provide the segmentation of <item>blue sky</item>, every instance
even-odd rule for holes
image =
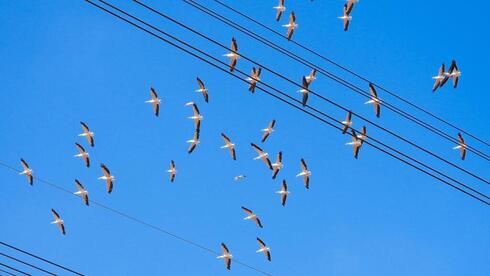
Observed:
[[[21,156],[29,162],[36,175],[75,191],[74,179],[79,178],[93,199],[218,251],[220,242],[224,241],[236,257],[248,264],[275,275],[487,275],[490,268],[489,208],[369,147],[362,147],[359,160],[353,160],[351,149],[344,145],[350,138],[260,92],[251,95],[244,84],[95,9],[83,1],[0,1],[0,31],[4,39],[0,41],[1,125],[0,145],[1,161],[18,167]],[[288,1],[288,10],[295,10],[299,26],[294,38],[488,141],[489,96],[482,81],[487,78],[489,18],[485,14],[490,4],[459,1],[362,1],[355,7],[349,33],[344,33],[339,19],[343,1]],[[0,194],[0,238],[5,241],[90,275],[168,274],[173,275],[254,275],[247,268],[234,264],[231,274],[210,254],[99,208],[83,206],[80,200],[38,182],[29,188],[24,178],[2,168]],[[488,162],[470,153],[463,163],[451,144],[386,110],[378,120],[364,99],[320,75],[311,88],[399,133],[448,159],[486,178],[490,177]],[[149,4],[227,44],[234,35],[243,53],[266,64],[299,81],[310,69],[286,58],[194,10],[180,1],[148,1]],[[277,130],[262,147],[273,155],[283,150],[285,167],[274,182],[262,162],[251,160],[255,155],[249,144],[260,140],[260,130],[273,118],[277,119]],[[219,57],[224,51],[147,12],[129,1],[113,2]],[[370,127],[370,134],[487,193],[487,186]],[[455,58],[463,74],[457,91],[448,86],[432,94],[432,78],[442,61],[448,65]],[[278,30],[284,31],[274,20],[273,1],[254,0],[232,4]],[[89,149],[94,166],[87,170],[76,157],[75,141],[87,145],[79,136],[81,119],[95,132],[95,149]],[[192,112],[184,103],[195,100],[205,118],[202,123],[201,143],[192,155],[187,154],[185,140],[192,138],[193,124],[186,118]],[[103,182],[98,181],[100,163],[105,163],[117,178],[113,193],[108,196]],[[149,86],[154,86],[163,100],[160,117],[155,119],[147,103]],[[301,179],[295,178],[302,156],[312,170],[311,189],[305,191]],[[237,161],[233,161],[221,146],[220,132],[225,132],[237,145]],[[50,208],[55,208],[65,220],[68,235],[62,236],[51,224]],[[240,206],[251,208],[261,216],[264,226],[263,230],[244,220]],[[295,96],[297,88],[263,71],[262,79]],[[283,178],[287,179],[291,193],[286,207],[282,208],[276,193]],[[262,238],[272,249],[272,264],[256,252],[256,237]],[[207,105],[196,92],[195,76],[200,76],[209,88],[210,101]],[[312,97],[311,104],[340,119],[345,117],[343,112]],[[175,160],[179,172],[173,185],[169,183],[166,171],[171,159]],[[275,41],[307,57],[313,57],[274,37]],[[232,179],[236,174],[247,174],[247,181],[235,183]],[[468,138],[466,142],[488,153],[488,148]],[[240,60],[238,67],[248,72],[252,64]],[[339,74],[343,73],[318,60],[320,65]],[[201,1],[211,7],[220,8],[212,1]],[[455,130],[438,125],[449,133],[458,134]],[[380,97],[399,104],[381,92]],[[1,247],[0,252],[16,254]],[[358,86],[367,84],[352,79]]]

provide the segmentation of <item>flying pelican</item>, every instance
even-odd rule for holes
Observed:
[[[259,244],[260,248],[260,249],[255,252],[257,253],[261,253],[262,251],[270,262],[271,260],[270,248],[266,246],[266,245],[261,239],[257,237],[257,240]]]
[[[251,143],[251,145],[258,154],[258,156],[253,159],[256,160],[261,159],[268,167],[268,168],[272,170],[272,166],[271,162],[268,157],[268,153],[265,152],[259,147],[253,143]]]
[[[196,92],[201,93],[203,93],[202,94],[204,98],[206,103],[208,103],[208,90],[205,86],[201,79],[198,77],[197,76],[197,81],[199,88]]]
[[[19,173],[20,175],[25,174],[27,178],[29,184],[32,185],[33,185],[33,174],[32,176],[33,170],[30,169],[27,163],[24,159],[21,158],[20,161],[23,168],[23,171]]]
[[[195,123],[195,128],[198,129],[199,129],[200,125],[200,121],[204,119],[205,118],[201,115],[197,106],[194,102],[189,102],[184,105],[188,106],[192,106],[193,110],[193,116],[188,117],[189,119],[193,119]]]
[[[461,77],[461,72],[458,68],[455,60],[453,60],[451,65],[448,71],[449,77],[453,78],[453,87],[456,88],[457,88],[459,80],[460,75]]]
[[[351,121],[352,117],[352,113],[353,112],[349,111],[345,120],[346,121],[342,121],[343,126],[344,125],[342,129],[342,134],[345,134],[347,132],[348,128],[352,126],[353,124],[352,119]]]
[[[282,151],[280,151],[277,156],[276,161],[275,163],[271,164],[273,169],[272,176],[273,179],[275,179],[280,170],[283,168],[282,159]]]
[[[352,141],[345,144],[348,145],[352,145],[353,147],[354,156],[357,160],[358,156],[358,154],[360,149],[362,145],[362,141],[359,139],[354,130],[353,129],[351,133],[352,139]]]
[[[238,175],[234,177],[234,181],[240,181],[245,179],[246,177],[246,175]]]
[[[227,148],[229,151],[233,160],[236,160],[235,144],[231,142],[231,140],[223,133],[221,133],[221,135],[225,143],[225,145],[220,148],[223,149]]]
[[[260,220],[257,215],[253,213],[250,209],[247,208],[242,206],[242,209],[247,215],[248,216],[243,219],[246,220],[254,220],[257,225],[261,228],[263,228],[263,225],[262,225]]]
[[[272,7],[277,10],[276,17],[276,21],[279,21],[282,15],[282,14],[286,9],[286,7],[284,5],[284,0],[279,0],[278,6]]]
[[[292,11],[289,17],[289,23],[281,26],[284,27],[288,28],[287,33],[287,39],[289,40],[291,39],[295,29],[298,27],[298,24],[296,24],[296,19],[294,11],[293,13]]]
[[[159,99],[157,94],[154,88],[152,87],[150,87],[150,90],[151,100],[148,100],[144,102],[147,103],[151,103],[153,107],[154,114],[158,117],[159,115],[159,108],[161,101],[161,99]]]
[[[52,214],[54,218],[54,221],[51,222],[51,224],[56,224],[60,230],[63,235],[65,235],[66,234],[64,225],[64,221],[60,218],[59,214],[53,209],[51,209]]]
[[[78,191],[73,194],[77,195],[81,196],[81,197],[83,201],[86,206],[89,206],[88,191],[85,190],[83,186],[79,181],[80,180],[75,179],[75,183],[78,190]]]
[[[315,79],[316,81],[316,74],[317,70],[315,69],[313,69],[308,76],[305,77],[305,78],[308,83],[309,84],[311,84]]]
[[[221,243],[221,247],[223,252],[223,255],[216,257],[219,259],[224,259],[225,264],[227,269],[230,270],[231,270],[231,261],[233,257],[230,253],[230,252],[227,247],[224,243]]]
[[[344,31],[348,31],[349,24],[352,19],[352,16],[350,16],[350,11],[352,10],[353,4],[349,4],[347,2],[344,6],[343,11],[343,16],[337,18],[344,20],[343,21]]]
[[[465,160],[466,152],[467,145],[466,145],[464,140],[461,134],[462,133],[458,133],[458,145],[452,148],[455,149],[460,149],[461,155],[461,159],[464,160]]]
[[[199,138],[200,133],[199,129],[196,129],[194,133],[194,135],[192,139],[185,141],[188,143],[190,143],[190,145],[188,149],[188,153],[191,154],[199,143],[200,143]]]
[[[261,68],[259,67],[257,70],[254,66],[252,69],[252,73],[251,77],[249,77],[246,79],[250,82],[248,90],[253,93],[254,93],[257,82],[260,81]]]
[[[304,107],[307,103],[309,91],[308,89],[309,83],[306,79],[306,77],[303,77],[302,82],[302,87],[298,92],[302,93],[302,104]]]
[[[230,60],[230,72],[233,72],[235,67],[237,63],[237,61],[240,57],[238,53],[238,46],[235,38],[233,36],[231,46],[231,52],[228,53],[223,55],[224,56],[229,58]]]
[[[301,167],[302,171],[296,175],[296,177],[300,177],[301,175],[304,179],[304,182],[306,189],[309,189],[309,180],[311,175],[311,171],[308,170],[307,165],[303,158],[301,160]]]
[[[86,165],[86,167],[90,167],[90,163],[89,154],[80,144],[76,143],[75,144],[79,151],[79,152],[80,153],[73,156],[83,158],[84,161]]]
[[[281,202],[282,206],[285,206],[287,198],[290,192],[288,191],[287,186],[286,180],[284,179],[281,186],[281,190],[279,191],[277,191],[275,192],[281,196]]]
[[[368,101],[364,103],[367,104],[373,104],[376,116],[379,118],[380,116],[380,104],[381,102],[378,97],[377,94],[376,90],[373,84],[371,83],[370,82],[369,86],[371,97],[372,98]]]
[[[90,131],[88,127],[84,122],[80,122],[83,132],[83,133],[78,135],[78,136],[82,136],[86,137],[87,140],[91,147],[94,147],[94,137],[93,139],[94,133]]]
[[[445,71],[445,66],[444,62],[440,67],[439,70],[438,75],[431,78],[435,80],[432,91],[435,92],[438,88],[443,86],[447,80],[448,78],[448,76]]]
[[[357,137],[360,141],[360,145],[362,146],[364,142],[367,137],[366,134],[367,134],[367,130],[366,126],[363,126],[363,127],[360,134],[357,134]]]
[[[269,124],[267,128],[261,130],[264,132],[261,142],[265,142],[266,140],[269,136],[274,130],[274,128],[276,121],[274,118]]]
[[[170,182],[173,183],[177,172],[176,167],[174,161],[175,160],[171,160],[170,166],[169,170],[166,171],[169,173],[170,177]]]
[[[112,192],[113,186],[113,182],[115,179],[115,177],[111,175],[109,169],[103,164],[100,165],[103,174],[104,175],[98,178],[100,180],[105,180],[106,182],[106,189],[109,194]]]

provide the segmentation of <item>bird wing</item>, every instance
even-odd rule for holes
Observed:
[[[373,84],[371,83],[369,84],[370,92],[371,96],[375,99],[379,98],[378,97],[377,92]]]
[[[66,234],[64,224],[62,221],[61,223],[57,223],[57,225],[59,228],[62,234],[64,235]]]
[[[375,112],[375,113],[378,118],[380,117],[380,103],[378,101],[374,101],[373,105]]]
[[[232,38],[232,41],[231,48],[233,52],[237,53],[238,49],[238,46],[235,38]]]
[[[275,125],[276,121],[274,118],[269,124],[268,128],[271,129],[273,129]]]
[[[268,168],[272,170],[273,169],[272,164],[269,158],[267,157],[262,157],[261,159],[268,167]]]
[[[79,143],[75,143],[76,146],[79,151],[80,154],[82,154],[86,153],[86,151],[83,146],[82,147]]]
[[[293,26],[291,26],[288,28],[287,35],[287,39],[289,40],[291,39],[294,32],[294,30]]]
[[[307,165],[304,159],[302,157],[301,162],[301,167],[303,171],[307,171]]]
[[[58,213],[53,209],[51,209],[52,214],[55,220],[60,220],[60,217]]]
[[[106,165],[102,164],[101,165],[101,169],[103,173],[106,178],[110,178],[111,174],[110,175],[110,170],[108,169]]]
[[[241,209],[249,215],[253,215],[253,212],[249,209],[245,207],[242,206]]]
[[[28,171],[29,169],[29,167],[27,163],[24,159],[19,160],[21,161],[21,165],[23,166],[24,171]]]
[[[153,101],[157,101],[158,100],[158,96],[155,89],[152,87],[150,87],[150,94]]]
[[[263,228],[263,226],[260,220],[256,215],[254,219],[254,220],[257,225],[261,228]]]
[[[461,134],[462,133],[458,133],[458,139],[459,143],[464,144],[464,139]]]
[[[251,143],[251,145],[258,154],[259,155],[263,155],[264,153],[264,151],[259,147],[255,144],[253,143]]]
[[[84,133],[89,133],[90,131],[88,127],[84,122],[80,122],[82,129]]]
[[[266,248],[266,244],[259,238],[257,236],[257,241],[260,247],[262,248]]]
[[[78,190],[78,191],[83,192],[85,192],[85,190],[83,186],[79,181],[80,180],[75,179],[76,186]]]
[[[205,88],[204,84],[200,78],[198,77],[197,76],[197,81],[198,85],[201,90],[205,90]]]
[[[281,9],[277,9],[276,16],[276,21],[279,21],[282,15],[283,11]]]

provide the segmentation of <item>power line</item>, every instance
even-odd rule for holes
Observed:
[[[88,0],[85,0],[88,2],[108,13],[153,36],[189,54],[207,63],[212,66],[237,78],[244,82],[248,83],[247,79],[243,79],[236,75],[206,59],[160,36],[140,26],[135,23],[100,6]],[[381,151],[422,172],[423,172],[444,183],[487,205],[490,205],[488,201],[484,200],[465,190],[452,184],[445,180],[417,166],[386,150],[379,147],[368,141],[363,142]],[[228,65],[204,52],[145,22],[102,0],[98,0],[101,2],[112,8],[117,10],[160,32],[186,46],[224,65],[229,69]],[[310,112],[305,109],[295,105],[288,101],[260,87],[256,88],[291,106],[302,111],[323,122],[337,129],[341,130],[340,127]],[[451,180],[451,178],[402,153],[390,147],[390,151],[394,151],[403,156],[425,166]],[[301,104],[301,102],[284,93],[283,92],[273,88],[262,81],[258,82],[276,91],[282,95],[296,102]],[[307,105],[308,108],[329,118],[338,124],[342,124],[334,118],[312,107]],[[460,183],[460,185],[473,192],[488,199],[489,197],[471,188],[464,184]],[[371,137],[370,139],[386,147],[389,147],[381,142]],[[246,76],[246,74],[237,69],[234,70]]]
[[[12,276],[16,276],[16,275],[12,273],[7,271],[0,268],[0,272],[2,272]]]
[[[322,59],[335,66],[366,82],[371,83],[378,88],[384,91],[394,97],[424,113],[449,126],[469,136],[485,145],[490,146],[490,143],[483,140],[470,133],[427,110],[415,104],[391,91],[361,75],[340,64],[310,48],[290,38],[290,42]],[[214,0],[215,2],[239,15],[275,34],[287,40],[287,37],[273,29],[247,15],[228,5],[219,0]]]
[[[11,256],[0,252],[0,255],[15,261],[28,266],[32,268],[36,269],[50,275],[56,276],[57,275],[53,273],[43,269],[39,267],[26,262]]]
[[[19,269],[17,269],[13,267],[6,264],[0,262],[0,266],[7,268],[11,270],[22,274],[27,276],[31,276],[31,274],[29,274]]]
[[[357,93],[367,98],[371,98],[370,93],[365,91],[361,88],[351,83],[320,67],[282,47],[259,35],[223,16],[199,4],[192,0],[181,0],[195,8],[196,8],[218,20],[266,45],[304,65],[316,69],[321,74]],[[398,108],[385,101],[381,101],[380,104],[391,110],[401,116],[407,119],[447,140],[457,144],[458,140],[451,135],[433,126]],[[477,149],[476,149],[471,146],[467,145],[467,150],[474,153],[484,159],[490,162],[490,156]],[[316,96],[322,98],[319,94],[313,94]],[[133,1],[137,2],[139,1],[133,0]]]
[[[374,126],[405,142],[430,155],[438,159],[483,182],[490,185],[489,181],[475,174],[448,160],[443,158],[429,150],[428,150],[392,131],[370,120],[369,119],[354,112],[352,114]],[[132,0],[147,9],[170,21],[219,46],[229,51],[232,51],[228,47],[204,34],[196,30],[153,8],[137,0]],[[301,88],[303,87],[290,79],[264,65],[257,62],[240,53],[241,58],[249,61],[276,75]],[[346,112],[352,111],[347,108],[311,90],[307,90],[311,93],[319,97],[325,101]],[[103,0],[102,2],[108,5]],[[139,19],[132,17],[136,20]]]

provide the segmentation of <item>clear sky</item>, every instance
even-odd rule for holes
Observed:
[[[490,208],[369,147],[362,147],[359,160],[354,160],[351,148],[344,145],[350,138],[258,91],[252,96],[244,84],[92,7],[83,1],[18,1],[0,1],[0,45],[1,161],[20,168],[19,157],[28,160],[35,174],[75,192],[74,178],[85,184],[91,198],[220,252],[219,243],[225,241],[235,257],[273,275],[409,275],[487,275],[490,270]],[[303,1],[286,1],[289,10],[295,10],[299,26],[294,38],[488,141],[490,98],[486,84],[489,60],[488,1],[362,1],[354,8],[350,31],[344,34],[340,19],[343,1]],[[0,167],[0,239],[90,275],[255,275],[251,270],[235,264],[228,273],[221,261],[204,251],[96,207],[85,207],[80,200],[37,182],[30,188],[24,177]],[[320,75],[311,88],[486,178],[490,177],[489,163],[470,152],[463,163],[450,143],[384,109],[380,120],[374,117],[371,106],[364,105],[365,99]],[[311,70],[284,57],[204,15],[180,1],[147,0],[149,4],[228,45],[235,35],[242,52],[298,81]],[[251,159],[256,155],[249,144],[260,140],[261,130],[275,117],[277,130],[262,147],[272,155],[283,150],[285,167],[274,182],[263,163]],[[369,126],[368,133],[489,194],[490,187],[461,173]],[[170,24],[129,1],[113,1],[130,11],[220,57],[224,51]],[[280,31],[285,31],[274,20],[274,0],[226,1]],[[463,74],[457,91],[448,85],[433,95],[431,78],[443,61],[448,65],[455,58]],[[192,155],[187,154],[186,140],[191,138],[194,130],[187,101],[196,101],[203,115],[201,143]],[[107,195],[98,164],[105,163],[117,178],[112,195]],[[310,191],[304,188],[301,179],[295,178],[302,156],[313,172]],[[148,103],[150,85],[155,87],[163,101],[159,118],[154,117]],[[262,79],[298,98],[297,88],[263,71]],[[79,121],[85,121],[95,133],[95,148],[90,148],[80,136]],[[76,157],[75,141],[84,145],[91,155],[92,167],[88,170]],[[233,161],[226,150],[221,150],[223,131],[237,144],[238,161]],[[246,206],[262,216],[263,230],[245,220],[240,206]],[[51,222],[50,208],[55,208],[65,220],[67,235],[63,237]],[[283,178],[287,179],[291,193],[286,208],[282,207],[276,193]],[[342,120],[345,113],[313,97],[309,103]],[[272,264],[257,253],[256,236],[261,238],[272,248]],[[209,105],[196,92],[195,76],[200,76],[209,88]],[[166,171],[171,159],[176,161],[178,172],[174,185],[169,183]],[[315,58],[273,36],[273,40],[308,58]],[[231,179],[237,174],[247,174],[247,181],[236,183]],[[251,64],[240,59],[238,67],[249,73]],[[468,143],[488,153],[490,149],[467,138]],[[231,16],[212,1],[200,1]],[[323,61],[315,62],[336,73],[343,74]],[[456,137],[457,130],[437,125]],[[396,101],[380,92],[379,96],[397,105]],[[0,248],[4,252],[17,256],[15,252]],[[366,88],[366,83],[349,79]],[[0,258],[2,262],[19,265]]]

